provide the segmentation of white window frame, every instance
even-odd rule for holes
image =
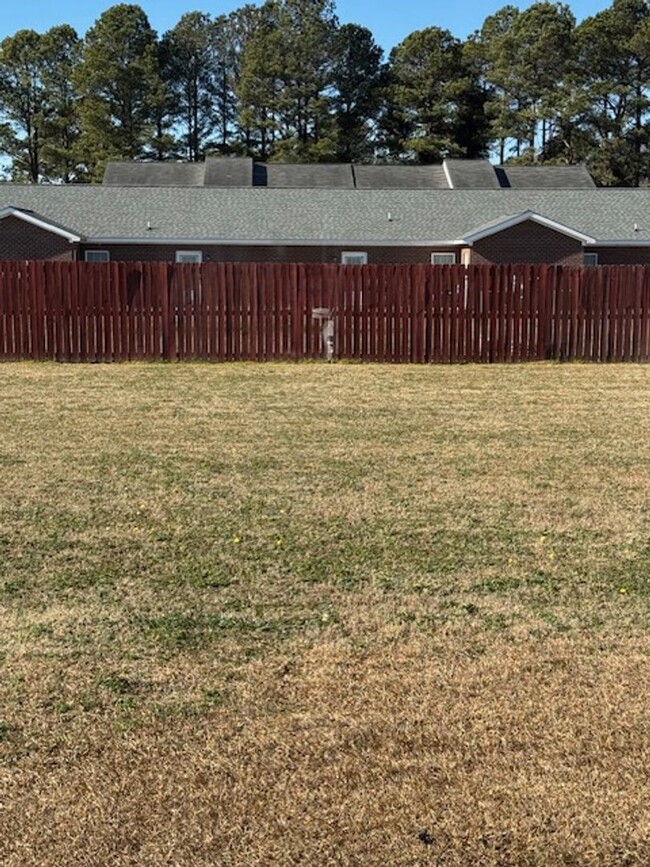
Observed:
[[[110,252],[107,250],[96,249],[94,250],[86,250],[84,253],[84,261],[92,263],[105,263],[110,261]]]
[[[346,265],[364,265],[368,264],[368,253],[365,251],[343,251],[341,254],[341,264]],[[362,259],[362,261],[349,261],[349,258]]]
[[[597,252],[585,252],[583,255],[583,262],[584,266],[589,267],[593,267],[599,264]]]
[[[446,251],[448,252],[435,252],[431,253],[431,258],[430,260],[432,265],[456,264],[456,254],[453,252]]]
[[[203,254],[201,250],[177,250],[175,253],[175,260],[177,264],[202,264],[203,258],[202,260]]]

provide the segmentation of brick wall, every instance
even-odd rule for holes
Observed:
[[[587,252],[594,252],[598,254],[598,263],[602,265],[615,264],[650,264],[650,247],[614,247],[606,248],[588,247]]]
[[[583,246],[579,241],[532,221],[526,221],[476,242],[473,246],[471,256],[471,264],[490,264],[543,263],[569,265],[583,265]]]
[[[369,264],[429,263],[433,247],[366,247],[362,244],[352,244],[341,246],[267,246],[247,247],[243,246],[189,245],[168,246],[164,245],[126,246],[106,246],[102,248],[109,250],[112,261],[163,261],[174,262],[176,250],[200,250],[203,254],[203,262],[306,262],[340,264],[342,251],[358,251],[367,252]],[[99,245],[88,245],[82,247],[79,255],[82,260],[85,249],[99,249]],[[447,248],[435,248],[435,252],[454,252],[454,247]]]
[[[0,259],[26,259],[69,260],[75,257],[75,245],[71,244],[67,239],[13,216],[0,219]]]
[[[369,264],[430,263],[431,252],[455,252],[457,262],[461,262],[461,251],[452,247],[365,247],[361,244],[350,244],[345,246],[307,247],[292,246],[264,247],[193,245],[108,246],[112,261],[175,261],[176,250],[201,249],[204,262],[293,262],[340,263],[343,250],[367,252]],[[546,262],[555,264],[582,265],[584,250],[580,242],[533,222],[528,221],[479,241],[470,250],[471,264],[495,263]],[[98,249],[98,245],[86,245],[79,248],[62,237],[15,217],[0,219],[0,259],[41,259],[57,260],[83,259],[84,249]],[[650,246],[644,247],[588,247],[588,252],[598,252],[599,264],[650,264]]]

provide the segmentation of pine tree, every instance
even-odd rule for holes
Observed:
[[[332,61],[337,24],[332,0],[270,0],[262,6],[260,26],[247,44],[243,55],[238,93],[240,102],[239,125],[253,133],[252,149],[256,156],[295,161],[331,159],[334,151],[334,126],[331,111]]]
[[[74,85],[74,76],[81,54],[81,43],[74,29],[68,25],[60,25],[49,30],[41,37],[41,73],[43,87],[46,97],[43,114],[42,143],[42,175],[50,181],[79,182],[86,180],[85,168],[78,158],[77,148],[80,132],[77,95]]]
[[[383,63],[383,51],[376,43],[370,30],[354,24],[347,24],[339,28],[334,41],[334,62],[332,72],[332,84],[334,91],[332,102],[335,125],[335,158],[340,161],[360,162],[371,159],[374,154],[377,123],[382,104],[382,91],[385,84],[386,69]]]
[[[236,90],[238,105],[237,123],[243,134],[246,154],[267,160],[273,153],[275,141],[279,134],[279,123],[278,108],[280,83],[277,72],[282,60],[277,54],[278,44],[276,33],[278,26],[278,5],[268,1],[260,10],[255,30],[246,40],[243,47]]]
[[[78,55],[79,42],[73,28],[63,25],[40,34],[32,30],[22,30],[3,40],[0,46],[0,111],[6,120],[0,127],[0,149],[12,159],[12,178],[35,182],[46,180],[67,180],[80,179],[74,151],[78,130],[75,96],[71,81]]]
[[[589,107],[579,119],[580,127],[592,142],[588,165],[599,182],[608,185],[638,185],[650,179],[648,114],[650,106],[650,10],[645,0],[614,0],[611,7],[584,21],[578,28],[578,53],[583,76],[583,87],[589,98]]]
[[[209,15],[198,12],[192,12],[183,16],[175,27],[164,35],[162,39],[166,61],[164,74],[166,83],[173,100],[173,118],[183,131],[181,137],[185,157],[192,162],[202,159],[216,123],[216,106],[218,59],[215,55],[215,42],[213,36],[213,23]]]
[[[412,160],[423,163],[437,163],[447,155],[460,157],[480,155],[487,148],[486,125],[482,116],[485,93],[480,87],[478,69],[459,41],[448,30],[432,27],[411,34],[390,53],[389,107],[382,122],[384,130],[386,151],[393,158]]]
[[[566,91],[570,84],[574,46],[575,19],[568,6],[561,3],[539,2],[520,13],[515,7],[507,6],[487,18],[477,38],[482,51],[485,76],[494,88],[494,97],[488,109],[493,137],[499,141],[502,161],[506,155],[506,143],[513,140],[515,156],[531,163],[544,155],[547,143],[555,134],[555,129],[563,123],[562,109],[568,104]]]
[[[217,60],[216,97],[216,137],[214,148],[221,153],[250,153],[250,132],[238,125],[239,104],[237,95],[241,79],[242,58],[247,44],[251,40],[263,18],[263,9],[248,4],[227,15],[221,15],[214,21],[213,38]]]
[[[81,97],[82,136],[80,142],[85,160],[93,177],[98,180],[108,159],[137,159],[157,153],[155,142],[164,132],[164,124],[159,123],[163,98],[156,33],[151,27],[145,13],[138,5],[118,4],[103,13],[85,36],[82,59],[75,81]]]

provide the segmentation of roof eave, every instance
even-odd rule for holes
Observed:
[[[623,239],[613,240],[596,240],[586,243],[585,246],[610,247],[643,247],[650,246],[650,239],[640,239],[636,238],[627,240]]]
[[[53,234],[63,237],[71,243],[78,243],[82,240],[81,236],[69,230],[51,223],[35,214],[30,213],[19,208],[9,206],[0,210],[0,219],[11,217],[15,217],[38,227]]]
[[[141,245],[145,246],[160,245],[261,246],[265,247],[282,246],[296,247],[325,246],[344,247],[348,248],[352,245],[363,247],[445,247],[468,246],[464,240],[404,240],[396,239],[376,240],[352,239],[348,237],[341,239],[285,239],[281,238],[271,239],[235,239],[223,238],[141,237],[123,237],[87,236],[85,243],[96,245]]]
[[[518,214],[507,217],[498,222],[465,235],[464,240],[468,246],[472,246],[475,242],[499,233],[527,221],[531,221],[557,232],[579,240],[584,244],[596,244],[596,239],[584,233],[530,210],[527,210]]]

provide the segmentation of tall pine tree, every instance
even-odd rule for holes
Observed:
[[[482,56],[484,74],[494,89],[494,97],[489,106],[492,136],[499,141],[501,162],[511,150],[516,157],[532,163],[545,156],[547,144],[562,124],[573,65],[575,19],[568,6],[561,3],[537,2],[523,12],[509,5],[487,18],[477,39]]]
[[[334,92],[332,99],[335,127],[335,158],[340,161],[364,162],[373,158],[376,144],[377,123],[381,109],[386,73],[382,49],[378,46],[369,30],[354,24],[346,24],[339,28],[334,40],[334,60],[332,72],[332,84]]]
[[[390,53],[389,107],[383,119],[385,152],[392,158],[425,163],[437,163],[446,156],[471,157],[482,155],[488,144],[483,103],[486,97],[479,80],[479,71],[470,54],[466,54],[463,45],[448,30],[432,27],[411,34]]]
[[[583,74],[583,87],[588,97],[588,108],[578,120],[590,141],[589,166],[599,182],[608,185],[638,185],[650,179],[649,129],[650,89],[650,9],[644,0],[614,0],[611,7],[584,21],[578,28],[578,45],[580,64]]]
[[[75,96],[71,81],[78,58],[79,41],[72,27],[61,25],[41,34],[31,30],[22,30],[0,42],[0,112],[5,121],[0,127],[0,150],[9,156],[12,162],[11,172],[14,179],[36,182],[44,180],[80,180],[80,173],[75,154],[78,125]]]
[[[164,101],[156,33],[151,27],[144,11],[137,5],[119,4],[105,11],[85,36],[82,61],[77,70],[76,83],[81,99],[82,134],[80,143],[85,160],[93,177],[99,180],[106,162],[111,159],[137,159],[153,155],[162,156],[156,145],[156,139],[164,135]]]
[[[166,60],[164,74],[166,84],[173,101],[173,118],[181,130],[182,153],[190,161],[200,161],[204,156],[216,124],[216,102],[218,75],[218,58],[215,53],[214,26],[210,16],[196,11],[183,16],[175,27],[162,37],[163,49]]]
[[[331,0],[268,0],[262,9],[260,26],[247,44],[243,55],[238,95],[240,102],[239,126],[251,130],[254,140],[252,151],[258,156],[293,161],[332,159],[335,148],[330,90],[332,86],[334,45],[338,23]]]

